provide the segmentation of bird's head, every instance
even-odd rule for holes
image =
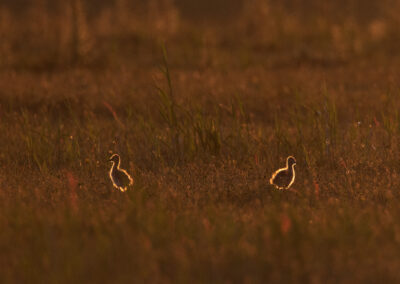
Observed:
[[[287,166],[290,167],[293,165],[296,165],[296,160],[293,156],[289,156],[288,158],[287,156]]]
[[[120,160],[120,156],[117,154],[113,154],[109,159],[109,161],[113,162],[117,164],[118,164]]]

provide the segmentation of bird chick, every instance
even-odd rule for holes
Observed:
[[[129,186],[133,185],[133,180],[127,172],[126,170],[120,168],[120,157],[118,154],[114,154],[110,157],[109,161],[113,162],[112,163],[112,166],[110,170],[109,175],[114,187],[118,189],[122,192],[125,192]]]
[[[270,184],[274,186],[278,189],[289,189],[292,184],[294,183],[295,177],[295,171],[296,159],[292,156],[288,156],[286,162],[286,167],[279,169],[273,173],[273,174],[270,180]]]

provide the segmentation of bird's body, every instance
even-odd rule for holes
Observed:
[[[126,170],[122,169],[120,169],[120,156],[117,154],[113,154],[109,160],[110,161],[112,162],[112,166],[110,170],[109,175],[114,187],[118,189],[123,192],[125,192],[129,186],[133,185],[133,180],[127,172]]]
[[[294,157],[290,156],[287,159],[285,168],[278,169],[278,170],[274,172],[270,180],[270,184],[275,186],[276,188],[281,189],[289,189],[292,184],[294,183],[295,177],[295,170],[294,168],[296,164],[296,161]]]

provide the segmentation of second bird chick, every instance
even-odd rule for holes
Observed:
[[[288,156],[286,162],[286,167],[284,168],[279,169],[273,173],[273,174],[270,180],[270,184],[275,186],[278,189],[289,189],[292,184],[294,183],[295,177],[295,171],[296,159],[292,156]]]
[[[114,154],[110,157],[109,161],[113,162],[112,163],[112,166],[110,170],[109,175],[114,187],[118,189],[122,192],[125,192],[129,186],[133,185],[133,180],[127,172],[126,170],[120,168],[120,157],[118,154]]]

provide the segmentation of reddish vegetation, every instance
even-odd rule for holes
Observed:
[[[400,73],[398,3],[394,1],[313,1],[215,0],[83,1],[6,1],[0,4],[0,198],[0,283],[216,283],[277,283],[400,282],[400,260],[398,250],[400,239],[400,129],[398,77]],[[108,177],[110,153],[119,153],[123,159],[123,166],[135,179],[135,186],[124,194],[114,189]],[[292,191],[277,191],[267,184],[272,172],[283,165],[288,154],[297,158],[296,177]]]

